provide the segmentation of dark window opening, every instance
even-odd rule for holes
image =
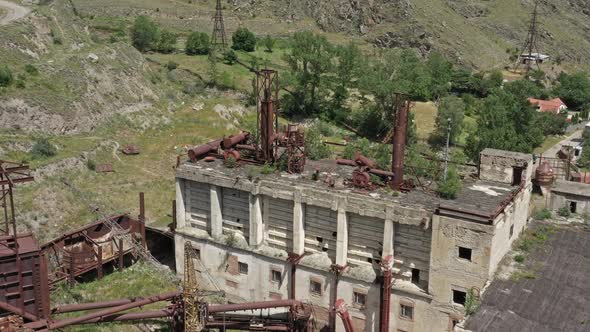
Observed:
[[[453,302],[456,304],[464,305],[466,301],[466,292],[457,290],[453,290]]]
[[[282,278],[282,272],[279,270],[272,270],[271,273],[271,281],[274,282],[280,282]]]
[[[513,167],[513,172],[512,185],[520,185],[520,184],[522,180],[522,174],[524,169],[520,167]]]
[[[511,225],[510,228],[509,237],[510,239],[513,235],[514,229],[514,225]]]
[[[311,280],[310,283],[310,292],[313,294],[317,295],[321,295],[322,293],[322,286],[321,282],[315,280]]]
[[[354,291],[353,294],[353,304],[359,306],[365,306],[366,304],[367,294],[360,292]]]
[[[367,262],[370,263],[374,262],[373,261],[373,259],[371,258],[367,258]]]
[[[414,307],[402,304],[400,306],[400,315],[402,318],[409,319],[413,319],[413,311]]]
[[[382,251],[378,251],[378,256],[381,257],[383,256],[383,252]]]
[[[327,247],[323,247],[322,250],[323,252],[327,252],[328,250],[328,248]]]
[[[577,202],[572,202],[574,201],[570,202],[569,206],[570,210],[570,212],[575,214],[577,210]]]
[[[317,242],[322,243],[323,242],[323,238],[321,237],[316,237]]]
[[[472,251],[473,250],[468,248],[462,247],[458,247],[458,252],[459,258],[465,259],[471,261]]]
[[[248,264],[246,263],[240,262],[238,263],[239,269],[239,273],[242,274],[248,274]]]
[[[333,237],[337,237],[337,232],[333,232],[332,235]]]
[[[420,280],[420,270],[418,269],[412,269],[412,279],[411,279],[413,284],[419,284]]]

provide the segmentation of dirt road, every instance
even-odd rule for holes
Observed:
[[[24,7],[9,1],[0,0],[0,26],[6,25],[11,22],[22,18],[29,14],[31,8]]]
[[[580,143],[576,141],[581,139],[583,131],[580,130],[575,132],[566,138],[555,145],[544,152],[543,153],[544,156],[551,158],[555,158],[557,153],[561,148],[561,147],[565,145],[576,146]]]

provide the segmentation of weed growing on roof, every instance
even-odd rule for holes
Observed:
[[[471,315],[475,313],[479,308],[480,304],[480,302],[479,298],[476,293],[473,289],[470,289],[467,293],[467,294],[464,307],[465,307],[465,311],[467,315]]]
[[[551,212],[547,209],[545,208],[541,210],[540,210],[535,213],[534,219],[539,220],[543,220],[550,219],[552,216]]]

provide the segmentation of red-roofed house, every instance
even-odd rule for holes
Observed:
[[[534,106],[536,106],[537,112],[548,112],[556,114],[567,111],[568,108],[564,102],[560,98],[556,98],[549,100],[543,100],[532,98],[528,98],[529,103]]]

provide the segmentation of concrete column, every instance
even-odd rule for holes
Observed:
[[[186,221],[185,198],[185,179],[176,178],[176,201],[177,223],[177,228],[184,228],[186,225]]]
[[[392,219],[386,219],[384,223],[383,238],[382,258],[389,256],[394,256],[394,243],[395,225]]]
[[[175,234],[174,236],[175,258],[175,262],[177,274],[178,277],[182,279],[184,275],[184,245],[185,241],[184,237],[178,234]]]
[[[299,200],[294,200],[293,221],[293,253],[301,256],[304,252],[305,244],[304,216],[303,203]]]
[[[348,228],[347,215],[345,209],[339,209],[337,216],[337,237],[336,260],[335,264],[342,267],[347,265],[348,240]]]
[[[223,232],[222,207],[221,205],[222,199],[222,188],[214,185],[210,185],[210,221],[211,227],[210,234],[213,238],[218,239],[222,238]]]
[[[264,226],[262,216],[262,201],[259,195],[255,195],[249,194],[250,217],[249,240],[249,245],[252,247],[256,247],[260,246],[263,242],[264,236]]]

